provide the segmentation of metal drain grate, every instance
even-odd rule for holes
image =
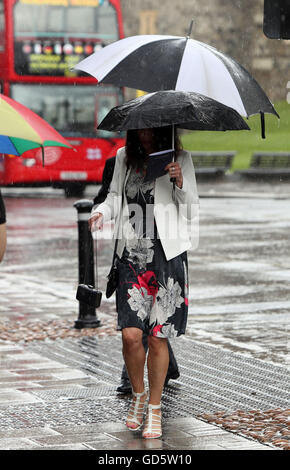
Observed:
[[[172,343],[180,371],[180,378],[176,381],[171,381],[169,386],[164,391],[164,399],[178,402],[178,407],[196,413],[212,412],[222,410],[251,409],[290,408],[290,372],[284,367],[227,351],[183,337],[176,340]],[[31,344],[31,348],[35,351],[73,367],[79,368],[100,381],[112,386],[109,393],[113,393],[120,380],[120,375],[123,362],[121,352],[121,337],[109,337],[102,339],[88,337],[81,340],[65,340],[47,343],[37,343]]]
[[[170,418],[193,416],[220,411],[232,412],[238,410],[266,410],[274,408],[290,409],[290,372],[284,367],[227,351],[183,337],[176,340],[172,344],[180,371],[180,379],[169,382],[169,386],[164,389],[162,404],[163,417]],[[68,385],[62,388],[29,390],[44,402],[1,407],[1,429],[14,429],[40,426],[80,425],[107,421],[123,422],[129,407],[130,397],[119,397],[114,390],[119,383],[123,362],[121,352],[121,337],[92,338],[88,337],[80,340],[69,339],[30,343],[28,349],[41,355],[88,373],[89,385],[75,386]]]
[[[60,389],[40,390],[33,390],[33,394],[45,401],[68,400],[72,400],[89,399],[94,400],[107,399],[111,397],[115,397],[116,393],[114,387],[105,386],[101,386],[95,387],[90,386],[89,388],[81,387],[69,387],[59,390]]]
[[[126,416],[128,402],[107,398],[100,401],[86,399],[80,400],[55,400],[54,402],[38,403],[23,405],[17,405],[1,408],[1,431],[27,428],[44,427],[53,427],[71,425],[77,426],[97,423],[106,421],[119,422],[123,421],[123,417]]]

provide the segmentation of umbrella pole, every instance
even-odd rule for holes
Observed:
[[[192,19],[190,24],[187,36],[187,39],[189,39],[191,35],[193,26],[194,20]]]
[[[265,116],[263,112],[260,113],[261,119],[261,129],[262,139],[265,139]]]
[[[172,126],[172,149],[174,149],[173,158],[173,163],[175,160],[175,146],[174,129],[174,123]],[[176,180],[176,178],[171,178],[170,180],[173,184],[173,186],[175,186]]]
[[[42,166],[44,167],[45,166],[44,163],[44,156],[45,158],[44,152],[44,148],[45,147],[41,146],[42,156]]]

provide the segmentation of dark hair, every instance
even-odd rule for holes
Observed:
[[[146,152],[139,139],[138,130],[127,130],[126,147],[126,158],[127,168],[131,167],[141,169],[143,169],[144,166],[148,157]],[[172,126],[163,126],[165,127],[152,128],[153,134],[153,148],[155,152],[172,148]],[[182,147],[176,128],[174,128],[174,141],[175,143],[176,159]]]

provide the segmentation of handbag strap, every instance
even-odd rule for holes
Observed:
[[[93,250],[95,253],[95,286],[98,291],[98,270],[97,253],[97,238],[95,238],[94,240],[93,238]],[[97,237],[97,235],[95,236]]]
[[[128,171],[128,169],[127,167],[123,184],[122,193],[121,209],[120,218],[122,215],[122,211],[124,196],[125,184]],[[117,234],[117,235],[115,243],[113,255],[112,262],[112,266],[114,265],[116,257],[117,252],[118,238],[118,233]],[[119,232],[119,225],[118,227],[118,231],[116,231]]]
[[[92,235],[93,247],[93,252],[95,256],[95,281],[93,287],[96,287],[98,290],[98,276],[97,257],[97,239],[93,239],[95,238]],[[90,254],[88,250],[87,254],[86,267],[85,272],[84,279],[83,283],[85,284],[89,281],[87,281],[88,277],[88,273],[90,265]]]

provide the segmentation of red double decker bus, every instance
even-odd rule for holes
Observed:
[[[1,92],[30,108],[57,129],[74,147],[76,151],[53,147],[45,150],[45,164],[43,168],[40,151],[28,151],[21,157],[2,155],[0,150],[0,184],[4,186],[11,185],[48,185],[64,188],[67,194],[80,194],[87,184],[100,182],[106,159],[114,155],[119,147],[125,145],[122,135],[96,130],[98,124],[112,107],[123,102],[123,91],[116,87],[96,84],[96,80],[86,74],[72,70],[75,64],[98,49],[123,37],[123,30],[120,0],[0,0],[0,72]]]

